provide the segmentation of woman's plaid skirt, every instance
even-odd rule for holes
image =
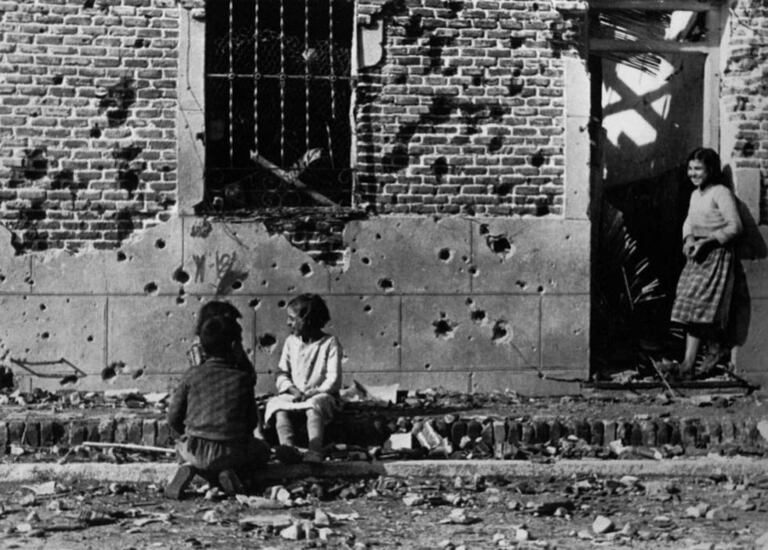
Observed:
[[[688,258],[678,282],[676,294],[671,316],[673,322],[685,324],[700,324],[713,325],[715,329],[726,330],[729,321],[735,276],[736,259],[732,247],[712,247],[703,260]]]

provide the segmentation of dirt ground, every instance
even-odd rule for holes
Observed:
[[[755,541],[768,531],[768,475],[755,479],[684,479],[590,478],[559,480],[460,478],[456,479],[380,478],[361,480],[330,480],[308,479],[282,487],[267,487],[255,497],[224,498],[199,486],[182,501],[166,501],[158,487],[150,485],[96,484],[81,480],[68,486],[46,482],[28,485],[0,485],[0,528],[6,549],[141,549],[248,548],[275,549],[334,548],[359,550],[381,548],[469,550],[496,548],[616,548],[679,549],[684,548],[755,549]],[[308,531],[310,539],[291,540],[285,537]],[[600,522],[610,523],[604,533],[596,533]]]

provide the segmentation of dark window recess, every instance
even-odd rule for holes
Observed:
[[[223,2],[209,0],[206,15],[205,93],[206,97],[206,203],[218,209],[230,210],[312,206],[350,205],[354,176],[351,167],[350,99],[353,86],[350,58],[354,16],[353,0],[230,0]]]

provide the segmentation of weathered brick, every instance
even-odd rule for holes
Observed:
[[[157,421],[153,419],[144,419],[142,425],[142,438],[141,442],[145,445],[152,446],[156,445],[157,435]]]
[[[69,422],[67,426],[67,434],[65,438],[70,446],[74,446],[82,444],[87,439],[87,426],[85,421],[80,419],[74,419]]]
[[[4,455],[8,452],[9,442],[9,437],[8,424],[4,421],[0,421],[0,456]]]

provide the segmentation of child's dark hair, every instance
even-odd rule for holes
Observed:
[[[330,316],[329,311],[325,302],[319,295],[306,293],[295,297],[288,302],[287,307],[295,311],[299,317],[303,320],[306,328],[310,330],[321,330],[330,320]]]
[[[225,357],[229,356],[233,348],[233,344],[240,336],[240,329],[235,319],[228,316],[214,316],[205,320],[200,327],[199,336],[201,346],[206,354],[210,356]]]
[[[717,152],[710,148],[698,147],[689,154],[687,159],[686,166],[693,160],[701,162],[708,174],[706,185],[725,184],[725,179],[722,170],[720,157]]]
[[[228,302],[214,300],[206,303],[201,308],[198,314],[195,331],[195,335],[200,336],[203,324],[209,319],[216,317],[223,317],[230,318],[234,321],[241,318],[242,316],[237,308]]]

